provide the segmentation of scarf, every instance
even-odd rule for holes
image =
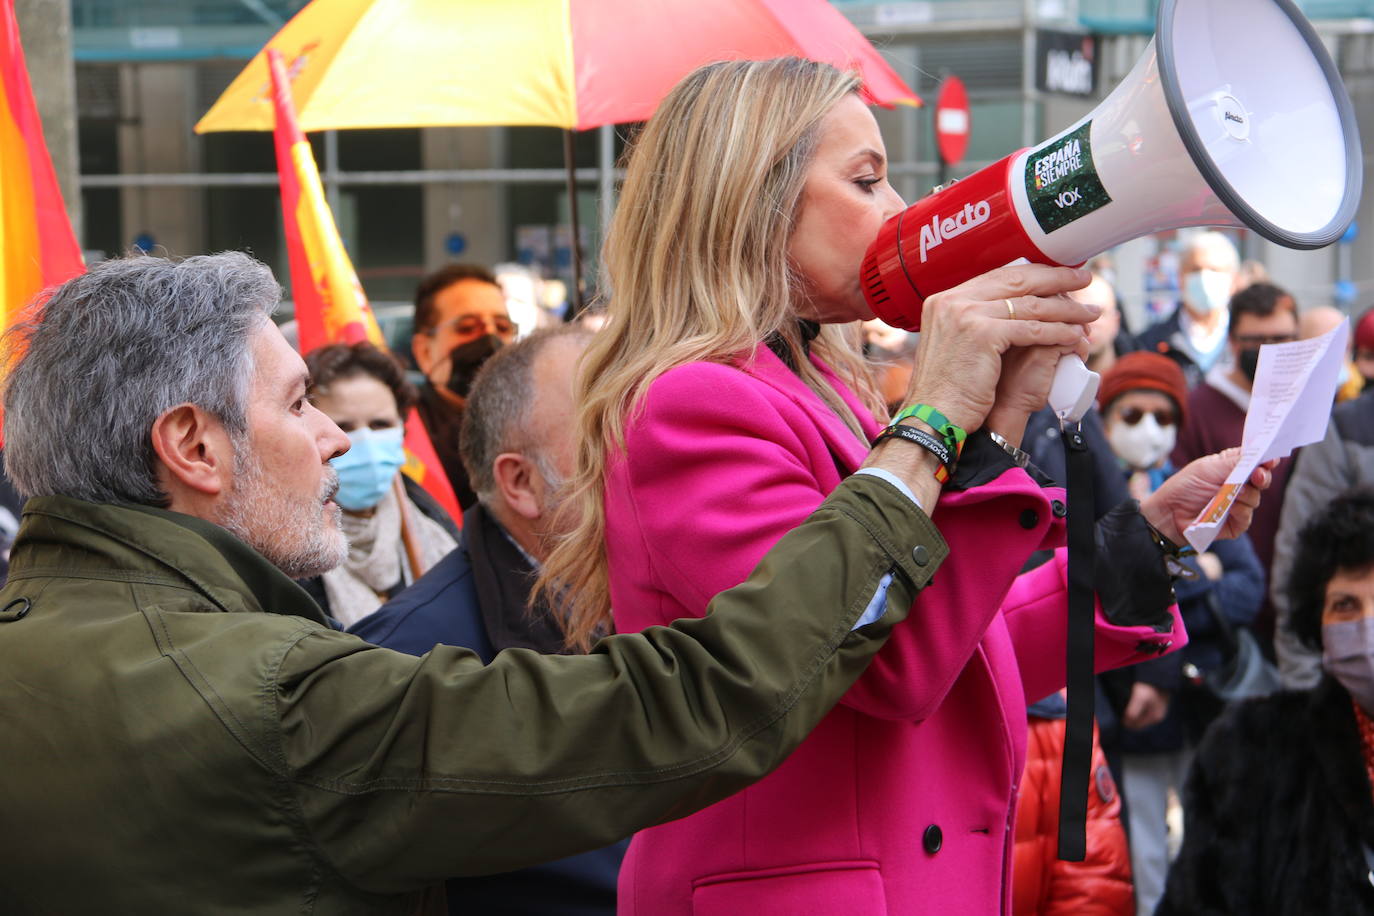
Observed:
[[[349,543],[348,557],[342,565],[323,574],[321,578],[332,615],[347,627],[373,612],[403,587],[414,580],[401,535],[402,504],[394,487],[389,489],[370,516],[359,516],[343,512],[342,527]],[[441,526],[424,515],[408,498],[404,506],[421,564],[420,574],[431,568],[457,545]]]

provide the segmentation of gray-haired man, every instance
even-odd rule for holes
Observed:
[[[268,319],[280,292],[266,267],[230,252],[176,263],[150,258],[108,261],[57,289],[23,342],[28,349],[7,384],[5,428],[9,472],[29,501],[0,601],[0,746],[6,748],[0,803],[7,840],[0,892],[6,912],[409,912],[427,886],[447,877],[500,871],[604,845],[640,827],[687,814],[759,778],[779,763],[855,679],[946,555],[946,546],[925,515],[888,481],[857,476],[773,550],[748,582],[716,599],[711,617],[603,641],[589,657],[557,657],[512,650],[485,667],[469,650],[441,647],[418,659],[332,630],[291,578],[318,574],[344,555],[329,459],[346,449],[347,438],[307,401],[305,366]],[[920,451],[886,449],[873,461],[934,504],[933,461]],[[876,622],[854,629],[864,611],[877,609]]]

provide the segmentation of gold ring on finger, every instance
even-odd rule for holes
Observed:
[[[1015,308],[1014,305],[1010,299],[1003,299],[1008,309],[1009,319],[1016,320]]]

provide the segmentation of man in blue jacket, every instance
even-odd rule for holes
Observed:
[[[572,326],[542,331],[497,352],[481,370],[469,395],[461,438],[461,454],[479,501],[464,513],[463,535],[458,547],[404,593],[352,627],[351,632],[375,644],[421,656],[439,643],[473,648],[487,663],[504,648],[521,647],[548,654],[565,652],[561,629],[544,601],[529,605],[530,591],[548,546],[549,528],[562,481],[572,470],[574,368],[591,335]],[[516,872],[450,880],[448,890],[449,906],[466,912],[614,914],[617,874],[628,840],[609,847]]]

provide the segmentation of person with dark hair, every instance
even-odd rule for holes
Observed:
[[[1197,753],[1184,793],[1185,828],[1182,847],[1171,871],[1159,915],[1238,914],[1288,916],[1374,914],[1374,691],[1374,490],[1360,489],[1334,499],[1302,531],[1287,588],[1292,609],[1290,628],[1297,639],[1322,656],[1323,678],[1314,690],[1284,692],[1230,706],[1211,727]]]
[[[1284,685],[1294,689],[1309,688],[1317,684],[1321,673],[1320,654],[1302,644],[1285,625],[1292,613],[1285,588],[1289,566],[1298,549],[1301,532],[1311,518],[1337,495],[1355,487],[1374,487],[1374,386],[1366,386],[1358,397],[1334,406],[1324,439],[1300,449],[1288,481],[1276,539],[1270,598],[1276,610],[1275,652]],[[1369,325],[1370,347],[1374,351],[1374,310],[1370,310],[1360,322]]]
[[[1298,308],[1292,295],[1276,285],[1260,283],[1248,287],[1231,297],[1229,331],[1230,361],[1208,371],[1204,382],[1190,391],[1187,407],[1190,422],[1180,430],[1170,457],[1175,467],[1181,467],[1200,456],[1241,444],[1261,345],[1298,340]],[[1248,535],[1267,578],[1274,565],[1274,547],[1285,491],[1294,460],[1292,455],[1280,459],[1274,470],[1271,488],[1262,507],[1257,510]],[[1273,657],[1275,611],[1266,597],[1253,626],[1266,655]]]
[[[494,273],[483,266],[468,264],[449,264],[423,277],[415,292],[414,333],[411,344],[414,361],[427,380],[420,390],[419,413],[463,511],[477,502],[477,497],[469,483],[460,450],[463,409],[478,368],[497,350],[515,339],[518,329],[510,317],[505,295]]]
[[[333,344],[318,348],[304,357],[311,377],[310,395],[316,407],[337,424],[350,440],[350,450],[331,461],[341,483],[335,498],[341,509],[342,526],[349,543],[349,555],[341,565],[301,583],[325,612],[346,627],[368,615],[439,562],[455,546],[459,531],[451,518],[421,486],[400,472],[404,464],[404,417],[419,397],[395,359],[369,342]]]

